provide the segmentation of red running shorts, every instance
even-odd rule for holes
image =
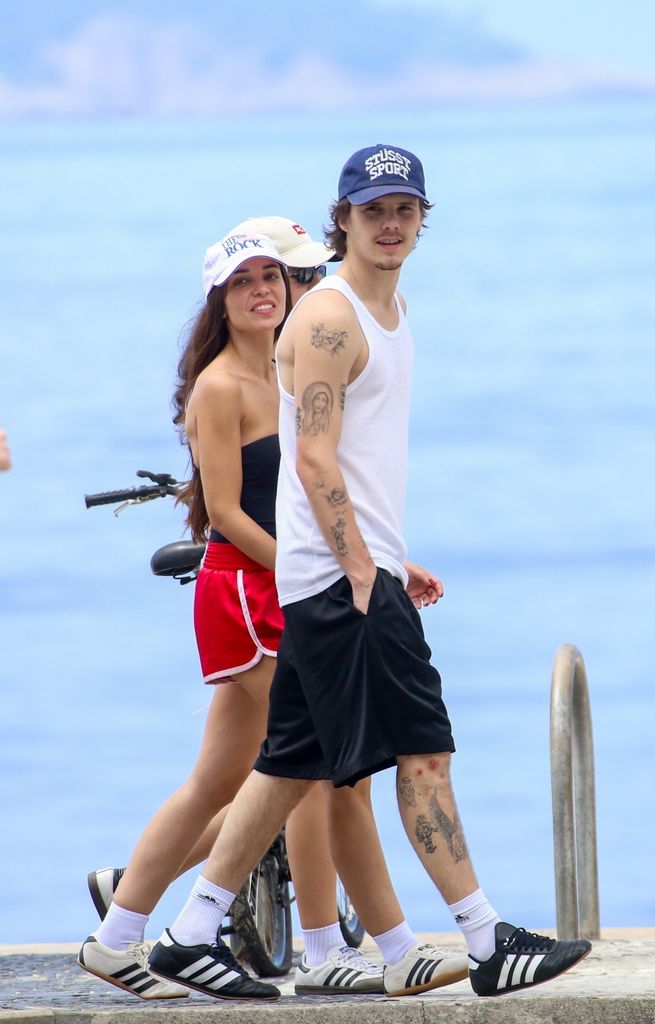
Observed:
[[[266,569],[228,543],[209,542],[195,586],[194,625],[204,681],[209,684],[230,681],[231,677],[256,665],[264,655],[276,657],[284,624],[283,614],[279,606],[273,571]]]

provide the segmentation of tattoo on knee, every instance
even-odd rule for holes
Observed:
[[[436,827],[431,825],[427,818],[423,815],[417,815],[415,833],[418,842],[424,845],[427,853],[435,853],[437,848],[432,838],[432,834],[440,830]]]
[[[469,856],[461,822],[456,807],[452,819],[448,816],[439,803],[436,793],[436,789],[434,789],[430,798],[429,807],[431,817],[435,823],[434,831],[438,832],[445,840],[449,851],[455,863],[468,858]]]
[[[416,806],[416,796],[413,784],[410,778],[404,777],[398,781],[398,790],[399,794],[406,806]]]

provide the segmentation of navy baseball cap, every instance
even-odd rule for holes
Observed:
[[[361,205],[388,194],[396,193],[414,195],[426,201],[424,174],[420,160],[411,152],[395,147],[378,144],[358,151],[352,155],[343,167],[339,180],[338,196],[339,200],[346,198],[354,205]]]

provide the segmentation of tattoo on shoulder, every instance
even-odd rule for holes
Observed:
[[[416,806],[416,796],[413,784],[410,778],[404,777],[398,782],[398,792],[404,803],[408,806]]]
[[[331,356],[335,356],[345,346],[348,339],[348,335],[346,331],[332,330],[327,329],[324,323],[311,324],[311,343],[315,348],[326,350]]]
[[[348,503],[348,496],[345,488],[334,487],[328,494],[324,496],[327,503],[331,508],[335,508],[343,506]]]
[[[296,433],[306,436],[316,436],[329,431],[334,402],[333,391],[328,383],[323,381],[316,381],[309,385],[305,390],[302,396],[301,403],[296,412]]]
[[[346,390],[346,385],[341,383],[339,390],[339,407],[342,412],[345,408]]]

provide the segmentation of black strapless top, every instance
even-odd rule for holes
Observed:
[[[277,434],[271,434],[241,447],[242,459],[242,487],[240,504],[243,511],[270,535],[276,538],[275,519],[275,504],[280,457],[279,439]],[[210,534],[210,541],[228,543],[227,539],[212,527]]]

